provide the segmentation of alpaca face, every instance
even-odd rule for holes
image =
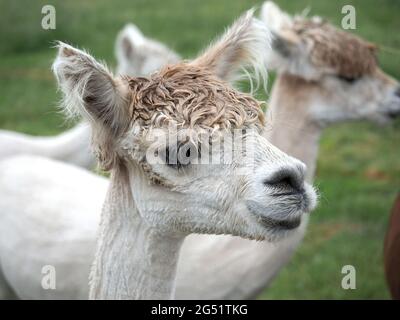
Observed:
[[[311,115],[321,124],[329,124],[349,120],[369,120],[381,124],[385,124],[389,122],[393,119],[400,116],[400,86],[398,82],[386,75],[377,67],[372,74],[362,76],[358,78],[345,79],[338,77],[327,77],[321,82],[320,95],[314,100],[315,104],[310,111]]]
[[[194,139],[192,131],[177,133],[178,141],[164,144],[167,138],[151,140],[155,148],[146,148],[139,157],[143,161],[131,160],[131,184],[135,200],[144,219],[153,226],[166,231],[194,233],[233,234],[252,239],[267,239],[271,241],[279,239],[291,233],[300,223],[304,213],[313,209],[316,203],[315,193],[310,186],[304,183],[304,165],[275,148],[260,134],[260,130],[255,127],[250,127],[244,132],[240,130],[231,130],[225,133],[220,133],[213,137],[204,133],[202,138]],[[165,132],[160,129],[157,138],[170,135],[171,131]],[[137,159],[135,154],[129,159]]]
[[[272,50],[267,59],[272,67],[282,74],[289,74],[299,78],[290,84],[290,90],[303,91],[301,95],[311,100],[308,105],[313,107],[307,110],[298,110],[309,115],[312,120],[322,125],[349,120],[367,119],[380,123],[384,123],[400,114],[400,87],[399,83],[386,74],[379,68],[376,55],[376,46],[356,36],[338,29],[317,17],[307,19],[300,17],[293,18],[283,12],[271,2],[267,2],[263,5],[262,18],[271,28],[275,36],[273,41]]]
[[[180,58],[176,53],[159,42],[145,37],[139,29],[134,24],[128,24],[120,32],[117,37],[115,48],[116,56],[118,63],[117,74],[121,75],[140,76],[145,76],[150,74],[159,69],[165,65],[178,62]]]
[[[268,33],[263,24],[248,14],[236,22],[223,37],[194,61],[169,65],[147,78],[115,77],[88,54],[61,43],[58,56],[53,66],[54,71],[65,96],[66,109],[79,112],[92,123],[94,148],[103,167],[110,169],[123,165],[129,169],[132,194],[141,217],[150,225],[160,230],[177,233],[226,233],[254,239],[278,239],[286,235],[299,226],[302,216],[315,206],[315,193],[311,187],[304,183],[304,164],[280,151],[262,137],[264,122],[259,102],[250,96],[233,89],[227,81],[235,77],[235,72],[248,62],[255,66],[263,65],[262,57],[268,48]]]

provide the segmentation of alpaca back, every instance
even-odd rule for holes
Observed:
[[[72,164],[89,169],[94,167],[95,159],[90,150],[90,128],[84,124],[79,124],[74,127],[56,136],[33,136],[16,132],[4,130],[0,130],[0,160],[16,155],[27,154],[42,156]]]
[[[4,277],[14,290],[18,297],[25,299],[46,299],[50,298],[61,299],[69,298],[86,299],[88,294],[87,280],[89,275],[89,269],[93,259],[97,227],[100,217],[99,213],[108,187],[107,179],[80,168],[47,158],[28,155],[20,155],[0,161],[0,231],[0,267]],[[45,290],[41,287],[43,266],[54,266],[56,273],[56,290]],[[0,278],[0,292],[5,291],[2,287]]]

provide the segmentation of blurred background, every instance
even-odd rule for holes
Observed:
[[[114,44],[117,33],[127,22],[133,22],[148,36],[161,41],[186,58],[192,57],[244,11],[253,6],[261,5],[263,1],[237,0],[98,0],[43,1],[31,0],[0,0],[0,128],[38,135],[51,135],[61,132],[72,125],[65,123],[57,110],[59,96],[50,67],[56,51],[51,48],[54,40],[61,40],[90,51],[95,57],[105,60],[111,67],[115,67]],[[321,143],[316,184],[322,195],[319,208],[313,214],[305,240],[290,263],[284,269],[270,287],[260,295],[260,299],[347,299],[370,298],[385,299],[390,297],[384,280],[382,247],[391,206],[400,187],[400,120],[387,127],[379,127],[366,123],[353,123],[335,126],[325,131]],[[382,51],[379,55],[381,67],[395,78],[400,79],[400,0],[353,0],[339,1],[317,0],[274,0],[282,9],[292,13],[298,13],[309,6],[311,15],[319,15],[339,26],[342,18],[341,9],[343,5],[352,4],[357,10],[357,28],[354,32],[377,44],[397,50],[392,52]],[[341,267],[349,263],[357,269],[357,290],[343,290],[341,286]],[[56,7],[56,30],[43,30],[41,26],[41,9],[46,3]],[[269,94],[261,93],[258,98],[266,99]],[[273,73],[268,84],[273,84]]]

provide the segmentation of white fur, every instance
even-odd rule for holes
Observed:
[[[230,28],[225,33],[225,34],[208,48],[206,52],[193,62],[212,68],[219,77],[230,82],[234,82],[249,74],[242,71],[248,68],[251,70],[251,75],[255,78],[257,86],[260,83],[266,86],[267,80],[266,53],[270,51],[271,33],[267,26],[258,19],[253,17],[254,10],[249,10]],[[244,55],[247,59],[241,59]],[[217,59],[212,58],[217,57]]]
[[[115,46],[115,52],[118,63],[116,73],[120,75],[141,76],[145,76],[150,74],[157,70],[162,66],[172,63],[178,62],[181,58],[176,53],[163,44],[155,40],[145,37],[137,27],[133,24],[127,24],[118,34]]]
[[[280,9],[274,2],[270,1],[266,1],[262,6],[260,16],[261,20],[265,22],[272,31],[277,32],[286,27],[290,27],[292,23],[292,18],[286,13],[280,10]]]
[[[0,222],[0,262],[4,275],[12,286],[18,297],[26,299],[78,299],[87,296],[87,285],[90,265],[94,255],[96,231],[100,218],[99,212],[102,206],[101,198],[105,197],[108,184],[107,179],[100,177],[82,169],[44,158],[32,156],[19,156],[0,161],[1,209]],[[43,276],[42,268],[47,265],[53,265],[56,269],[56,290],[43,290],[41,284]]]
[[[37,136],[32,136],[20,133],[4,130],[0,130],[0,160],[14,155],[25,154],[39,155],[59,160],[86,168],[91,168],[95,165],[95,160],[90,150],[90,128],[84,124],[80,124],[70,129],[59,135],[46,137]]]

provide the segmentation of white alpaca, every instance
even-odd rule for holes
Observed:
[[[4,130],[0,130],[0,160],[4,158],[19,154],[27,154],[38,155],[62,161],[86,168],[93,168],[95,161],[93,154],[90,150],[90,127],[84,124],[79,124],[74,127],[58,135],[45,137],[39,136],[35,136]],[[132,24],[128,24],[118,34],[115,46],[115,52],[117,60],[117,74],[137,76],[145,76],[157,70],[164,65],[177,62],[180,58],[174,52],[162,44],[154,40],[145,37],[136,26]]]
[[[98,244],[91,276],[90,297],[123,299],[172,298],[179,248],[188,233],[228,233],[252,239],[278,240],[290,235],[301,220],[303,214],[315,206],[315,193],[309,185],[304,183],[304,164],[274,148],[261,134],[264,129],[260,104],[250,96],[232,89],[225,80],[233,78],[237,70],[247,63],[259,66],[268,44],[268,33],[262,23],[256,20],[249,13],[242,18],[217,42],[198,58],[193,61],[168,66],[149,78],[114,77],[100,64],[87,54],[61,43],[54,69],[70,110],[86,116],[92,125],[94,146],[102,166],[111,170],[111,181],[102,212]],[[87,274],[89,261],[93,254],[93,241],[85,241],[93,236],[99,201],[92,201],[92,197],[104,197],[103,178],[95,177],[96,181],[88,182],[92,174],[46,159],[26,156],[6,160],[0,163],[0,191],[6,200],[0,202],[0,245],[1,265],[7,280],[21,298],[66,297],[67,290],[57,282],[57,289],[50,292],[42,289],[40,271],[43,265],[54,265],[60,272],[69,272],[69,281],[75,282],[77,275],[73,271],[73,265],[63,264],[61,252],[68,256],[83,247],[92,249],[73,262],[80,261],[87,269],[78,268],[78,273]],[[207,151],[220,141],[228,141],[236,129],[245,135],[235,136],[225,149],[215,149],[217,159],[232,153],[231,162],[196,163],[207,156]],[[171,137],[179,141],[174,145],[161,139],[171,133],[171,124],[180,129]],[[152,146],[156,147],[161,163],[152,161]],[[79,298],[82,291],[77,288],[68,297]],[[74,205],[68,214],[66,202],[74,198]],[[12,197],[18,197],[21,208],[13,206]],[[170,162],[175,149],[178,162]],[[24,208],[23,199],[32,204]],[[204,140],[199,134],[209,134]],[[89,186],[96,183],[94,192]],[[83,211],[74,209],[81,205]],[[25,253],[21,248],[29,248]]]

